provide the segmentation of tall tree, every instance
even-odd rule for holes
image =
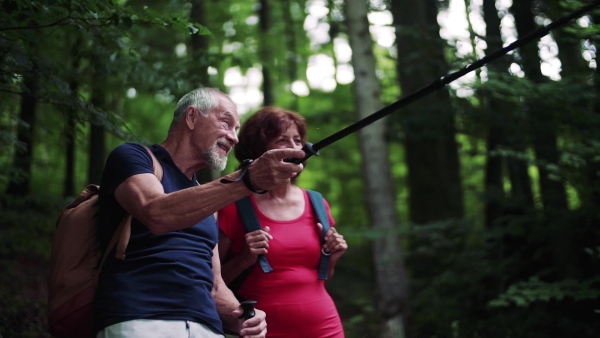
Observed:
[[[600,168],[594,158],[596,151],[589,151],[598,140],[598,115],[597,108],[588,98],[598,91],[593,86],[598,86],[597,73],[591,70],[583,56],[584,51],[582,47],[588,41],[594,45],[598,45],[594,34],[589,30],[585,33],[577,29],[578,25],[574,22],[571,27],[553,31],[553,36],[556,40],[561,67],[561,81],[563,88],[568,89],[562,108],[567,113],[562,115],[560,122],[565,124],[571,131],[567,136],[571,143],[585,145],[573,147],[569,150],[584,158],[588,170],[587,174],[571,176],[571,183],[579,193],[582,209],[594,210],[600,202],[598,191],[600,187],[600,180],[597,174]],[[562,1],[552,0],[546,2],[548,6],[548,14],[553,21],[562,15],[563,11],[561,7]],[[598,16],[592,15],[585,18],[591,21],[597,20]],[[591,79],[583,84],[580,79]]]
[[[537,161],[541,163],[538,167],[539,173],[539,182],[544,209],[548,212],[567,210],[566,194],[563,182],[552,178],[547,166],[558,163],[559,157],[559,152],[557,144],[557,130],[556,111],[541,92],[536,96],[527,98],[527,115],[529,122],[531,138]],[[538,86],[545,84],[549,81],[541,72],[538,46],[533,42],[520,48],[519,53],[523,70],[528,79]],[[514,1],[511,10],[515,18],[515,25],[519,36],[524,36],[537,28],[533,9],[534,1],[530,0]]]
[[[503,120],[505,109],[502,105],[503,101],[498,99],[493,95],[493,91],[486,91],[484,86],[482,95],[488,128],[486,139],[485,192],[485,215],[486,225],[490,226],[493,221],[501,216],[503,212],[502,204],[505,199],[505,193],[503,183],[503,161],[501,156],[494,156],[494,152],[502,145],[505,132]],[[500,33],[500,22],[495,5],[495,0],[484,0],[483,3],[484,20],[486,24],[486,35],[485,37],[487,46],[486,53],[488,55],[492,52],[502,47],[502,39]],[[508,68],[504,59],[490,64],[487,66],[490,71],[490,77],[496,72],[503,72]]]
[[[395,122],[401,124],[402,137],[398,137],[403,141],[408,172],[407,177],[409,192],[409,217],[414,229],[409,240],[410,252],[408,263],[411,274],[411,291],[417,296],[427,289],[430,280],[437,277],[449,267],[450,262],[435,255],[418,255],[418,251],[430,249],[432,245],[425,237],[419,236],[419,231],[426,231],[423,225],[448,223],[447,231],[457,231],[464,214],[463,195],[457,146],[454,110],[449,93],[445,88],[430,94],[427,99],[415,102],[403,109],[400,115],[394,115]],[[439,32],[437,0],[412,1],[408,0],[391,0],[391,9],[395,29],[397,54],[396,71],[402,94],[409,95],[428,85],[435,79],[448,73],[448,66],[445,57],[445,42],[441,39]],[[415,304],[415,312],[425,308],[426,304]],[[456,243],[463,243],[463,238],[453,238]],[[445,237],[450,234],[440,234]]]
[[[284,30],[285,44],[289,53],[286,54],[286,66],[289,83],[293,83],[298,77],[297,63],[298,61],[296,60],[298,55],[297,50],[298,44],[296,36],[296,21],[291,11],[292,11],[291,0],[284,0],[282,6],[282,13],[283,21],[286,22]],[[298,110],[298,101],[296,96],[293,93],[292,101],[289,108],[294,111]]]
[[[271,55],[272,48],[271,37],[271,29],[272,23],[271,12],[271,8],[269,0],[260,0],[258,9],[259,23],[259,56],[262,61],[262,71],[263,81],[262,85],[263,97],[263,105],[266,106],[273,105],[275,99],[273,92],[273,82],[271,72],[272,59]]]
[[[6,77],[6,79],[14,78],[6,82],[8,88],[20,94],[20,106],[16,126],[16,141],[13,153],[12,170],[6,192],[11,195],[22,196],[29,194],[31,186],[34,148],[34,138],[36,127],[36,118],[42,74],[39,69],[39,57],[40,41],[34,38],[36,33],[28,30],[16,30],[17,33],[13,36],[2,34],[3,50],[8,51],[7,58],[2,61],[10,60],[2,72],[14,72]],[[9,30],[15,27],[9,27],[13,24],[21,23],[25,25],[29,24],[35,26],[40,24],[39,18],[30,18],[25,11],[20,11],[16,3],[2,3],[2,8],[12,15],[14,21],[5,23]],[[21,67],[11,69],[10,63],[14,63]],[[20,84],[15,86],[10,84]]]
[[[409,301],[407,275],[405,271],[401,246],[397,232],[399,226],[394,187],[390,171],[389,150],[386,140],[386,121],[382,119],[359,131],[363,175],[365,183],[367,207],[372,227],[382,235],[375,239],[373,245],[373,256],[378,288],[378,308],[382,318],[381,337],[404,337],[409,311]],[[352,49],[352,64],[355,75],[353,86],[356,110],[359,117],[363,118],[382,108],[379,83],[375,72],[376,63],[373,51],[373,43],[369,32],[368,9],[364,1],[358,0],[346,0],[344,5],[349,42]]]
[[[597,172],[600,172],[600,163],[593,160],[594,156],[594,153],[592,153],[586,166],[586,178],[589,182],[589,188],[582,197],[583,203],[587,204],[588,210],[592,211],[594,221],[600,218],[597,212],[597,206],[600,205],[600,177]],[[600,93],[600,73],[596,70],[593,75],[593,82],[595,89],[595,99],[593,103],[593,111],[591,115],[592,126],[600,126],[600,101],[598,98],[598,93]],[[600,135],[598,135],[598,131],[600,128],[593,128],[594,135],[588,141],[592,149],[598,147],[593,145],[598,144],[596,140],[600,140]],[[596,25],[600,25],[600,15],[595,13],[591,16],[593,21]],[[595,46],[600,45],[600,38],[596,33],[591,40]]]
[[[189,55],[191,66],[192,83],[196,82],[203,86],[210,86],[210,79],[208,75],[208,63],[205,61],[209,51],[208,51],[210,43],[209,38],[207,35],[196,33],[190,35],[189,44],[190,51]],[[192,0],[191,2],[190,21],[198,23],[202,25],[206,25],[206,0]]]
[[[29,194],[31,178],[34,147],[34,133],[36,129],[36,115],[37,103],[38,81],[34,66],[31,71],[24,74],[24,78],[22,87],[20,105],[20,121],[17,125],[17,139],[20,144],[14,152],[13,168],[14,174],[10,181],[6,192],[10,195],[23,196]]]
[[[101,56],[100,51],[95,51],[92,57],[93,73],[91,88],[91,96],[90,101],[94,108],[94,113],[91,117],[90,123],[90,131],[88,149],[89,158],[88,161],[88,182],[100,184],[102,173],[105,161],[106,151],[106,137],[104,123],[106,119],[106,85],[108,74],[108,70],[105,64],[106,59]]]
[[[66,161],[65,166],[65,174],[63,190],[63,196],[73,196],[75,193],[75,178],[76,152],[77,114],[76,105],[73,104],[68,106],[66,113],[65,130],[65,143],[66,141],[65,154]],[[71,46],[71,58],[72,56],[71,70],[72,74],[69,80],[69,88],[72,94],[75,98],[78,96],[80,83],[78,76],[80,70],[82,39],[78,33],[76,39],[72,42],[68,42]]]
[[[486,198],[485,213],[486,225],[491,226],[493,222],[497,220],[506,213],[518,214],[522,215],[533,209],[533,194],[531,186],[531,181],[528,171],[528,163],[515,156],[503,157],[499,155],[499,150],[507,148],[519,153],[525,152],[526,142],[526,130],[521,119],[512,114],[517,110],[514,103],[505,98],[514,94],[506,90],[502,78],[507,72],[511,60],[508,56],[487,64],[489,81],[482,89],[484,97],[484,107],[488,132],[486,138],[485,194]],[[502,48],[503,44],[500,29],[500,20],[495,0],[484,0],[483,5],[484,20],[486,24],[486,40],[487,46],[486,55]],[[510,197],[511,203],[506,198],[504,188],[504,167],[508,172],[511,185]]]
[[[597,172],[600,172],[600,163],[597,161],[590,160],[587,165],[587,179],[591,183],[589,190],[587,190],[584,196],[585,200],[589,201],[587,205],[592,212],[596,220],[600,218],[596,211],[597,206],[600,205],[600,177]],[[593,81],[596,95],[594,96],[595,100],[593,105],[592,124],[594,126],[600,125],[600,100],[598,100],[598,93],[600,93],[600,72],[596,69],[593,75]],[[597,146],[594,147],[594,144],[599,144],[590,140],[600,140],[600,135],[597,134],[598,128],[593,128],[596,132],[593,138],[588,141],[593,149],[596,148],[596,153],[599,151]],[[600,14],[595,13],[592,17],[593,22],[598,26],[600,23]],[[600,38],[597,34],[593,37],[592,41],[595,46],[600,45]],[[590,159],[594,158],[590,155]]]
[[[410,220],[419,224],[452,218],[461,219],[463,215],[463,199],[456,139],[454,113],[447,90],[441,90],[430,95],[427,100],[418,101],[404,109],[401,121],[405,145],[408,170]],[[391,6],[396,32],[396,43],[398,52],[397,71],[402,93],[406,95],[425,87],[430,81],[448,73],[448,67],[444,57],[444,43],[439,35],[439,25],[437,21],[437,0],[429,0],[416,2],[408,0],[391,0]]]
[[[558,47],[558,56],[560,60],[561,68],[561,77],[569,77],[575,75],[589,76],[591,73],[590,69],[582,55],[582,47],[581,49],[582,39],[576,32],[578,26],[573,22],[570,27],[552,31],[552,35],[556,42]],[[558,0],[547,0],[546,2],[548,9],[548,16],[553,20],[555,20],[564,14],[561,5],[562,1]]]
[[[208,36],[203,34],[196,33],[190,35],[190,43],[189,41],[190,51],[189,55],[191,66],[192,83],[198,83],[203,86],[211,86],[210,78],[208,74],[208,62],[204,61],[208,59],[210,42]],[[206,0],[193,0],[190,15],[190,21],[199,23],[199,24],[204,26],[207,24],[206,19]],[[201,183],[206,183],[212,181],[218,177],[218,172],[207,168],[196,173],[198,182]]]

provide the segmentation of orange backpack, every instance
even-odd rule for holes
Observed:
[[[75,200],[64,208],[57,222],[56,230],[53,237],[48,286],[48,318],[49,332],[56,338],[81,338],[94,337],[93,326],[93,301],[99,273],[108,253],[117,245],[116,258],[125,260],[125,252],[130,236],[132,215],[125,215],[111,239],[107,248],[103,255],[100,251],[97,236],[95,216],[98,209],[98,197],[99,185],[89,184]],[[154,173],[161,182],[163,173],[161,165],[150,150],[146,148],[152,158]]]

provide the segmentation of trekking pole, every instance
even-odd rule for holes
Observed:
[[[582,16],[596,7],[600,6],[600,0],[596,0],[590,4],[584,6],[568,15],[562,17],[545,26],[539,28],[508,45],[480,59],[458,71],[437,79],[427,86],[383,108],[376,112],[333,134],[314,144],[306,142],[302,149],[306,155],[303,159],[295,158],[285,159],[286,162],[301,163],[305,161],[313,155],[319,156],[319,150],[363,128],[384,117],[417,100],[439,89],[461,77],[479,68],[534,40],[539,39],[547,34],[552,30],[562,26],[574,19]]]

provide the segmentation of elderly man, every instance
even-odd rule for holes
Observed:
[[[119,222],[127,212],[133,216],[130,239],[124,260],[117,259],[111,254],[103,266],[95,298],[95,327],[98,337],[223,337],[223,328],[237,332],[243,337],[264,337],[266,333],[266,314],[258,309],[254,318],[243,320],[238,319],[242,312],[240,304],[222,281],[218,251],[218,228],[213,214],[223,207],[255,191],[268,190],[287,183],[303,169],[303,165],[285,162],[284,158],[304,158],[304,152],[297,149],[277,149],[268,151],[249,165],[245,171],[238,171],[206,184],[198,185],[194,174],[202,168],[224,170],[227,160],[227,155],[238,141],[237,134],[240,124],[236,106],[226,95],[213,88],[199,88],[183,96],[177,105],[167,138],[160,144],[149,147],[163,169],[162,183],[153,173],[153,159],[144,146],[134,143],[125,143],[114,149],[107,159],[101,184],[98,218],[102,248],[106,247]]]

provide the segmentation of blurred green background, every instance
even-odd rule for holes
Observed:
[[[0,337],[46,337],[46,281],[53,229],[60,210],[90,182],[98,183],[108,151],[122,142],[160,143],[164,139],[178,97],[199,86],[217,87],[232,97],[244,119],[262,106],[275,105],[300,112],[307,119],[309,141],[314,143],[417,90],[588,3],[574,0],[500,1],[476,0],[345,0],[301,0],[35,1],[5,0],[0,3],[0,285]],[[596,58],[600,13],[594,9],[565,25],[374,124],[327,147],[309,161],[298,185],[321,191],[329,202],[339,230],[350,246],[327,286],[339,309],[347,337],[598,337],[600,333],[600,101]],[[216,179],[220,173],[200,172],[202,181]],[[238,164],[232,157],[224,173],[232,172]]]

